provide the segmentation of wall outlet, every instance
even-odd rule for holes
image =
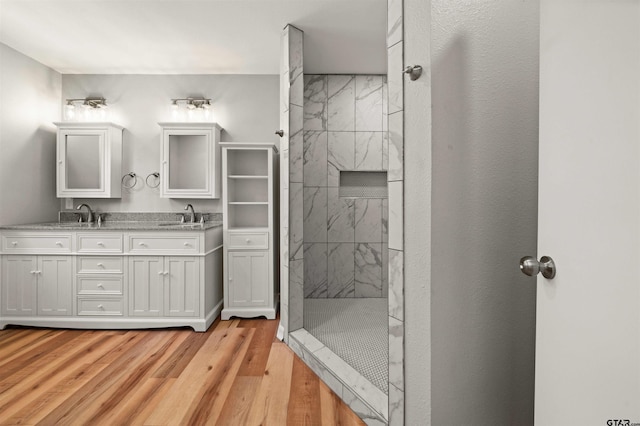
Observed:
[[[65,209],[73,209],[73,198],[66,198],[65,201]]]

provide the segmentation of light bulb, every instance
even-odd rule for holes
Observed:
[[[68,120],[72,120],[75,116],[75,107],[72,103],[68,102],[65,107],[65,119]]]

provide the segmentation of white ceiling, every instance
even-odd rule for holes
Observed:
[[[304,73],[386,73],[386,0],[83,0],[0,0],[0,41],[30,57],[62,73],[105,74],[279,74],[280,35],[286,24],[292,24],[305,32]]]

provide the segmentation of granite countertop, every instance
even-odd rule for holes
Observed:
[[[92,223],[82,222],[56,222],[0,226],[0,230],[36,230],[59,231],[67,230],[72,231],[80,230],[103,231],[200,231],[222,226],[222,222],[218,221],[206,222],[204,224],[196,223],[163,222],[155,221],[117,221],[115,222]]]
[[[171,212],[165,213],[106,212],[100,214],[104,219],[100,225],[96,222],[88,223],[85,215],[72,211],[60,211],[58,222],[49,222],[41,223],[8,225],[0,226],[0,230],[26,230],[71,231],[82,230],[103,231],[201,231],[222,226],[222,215],[218,213],[196,213],[196,223],[181,223],[178,218],[183,215]],[[206,221],[202,224],[198,222],[203,215]],[[79,217],[83,217],[83,222],[78,222]]]

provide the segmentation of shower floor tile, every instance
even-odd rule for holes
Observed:
[[[386,394],[388,393],[388,303],[386,298],[347,298],[343,299],[304,299],[304,328],[368,380]]]

